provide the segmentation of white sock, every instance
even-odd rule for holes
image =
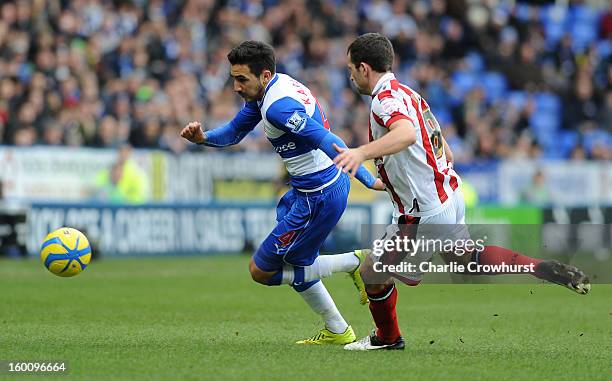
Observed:
[[[282,275],[281,284],[288,285],[293,285],[293,284],[295,277],[294,267],[290,265],[284,265],[282,269]]]
[[[307,282],[322,278],[328,277],[337,272],[348,272],[354,270],[359,264],[359,260],[352,251],[348,253],[329,255],[319,255],[312,265],[304,267],[304,282]]]
[[[344,333],[349,326],[342,316],[336,306],[331,296],[321,280],[306,290],[299,293],[305,301],[315,313],[319,314],[323,319],[325,323],[325,327],[333,333]]]

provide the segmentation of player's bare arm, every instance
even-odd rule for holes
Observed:
[[[452,151],[443,136],[442,138],[443,146],[447,162],[451,164],[451,166],[454,162],[454,159]]]
[[[372,187],[373,190],[381,191],[385,191],[386,190],[386,186],[382,181],[381,179],[377,178],[376,181]]]
[[[200,144],[205,141],[205,136],[200,122],[194,121],[187,124],[181,131],[180,136],[193,143]]]
[[[381,138],[356,148],[346,150],[336,146],[335,148],[340,154],[334,159],[334,163],[346,173],[353,175],[362,163],[366,160],[372,159],[396,153],[408,147],[416,142],[416,137],[415,128],[412,122],[406,119],[400,119],[388,126],[390,131]]]

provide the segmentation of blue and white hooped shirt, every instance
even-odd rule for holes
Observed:
[[[318,102],[307,87],[288,75],[277,73],[267,86],[262,100],[247,103],[231,122],[219,128],[207,131],[204,145],[217,147],[236,144],[257,126],[262,125],[266,136],[282,159],[291,177],[291,185],[300,191],[309,192],[320,190],[333,183],[342,174],[333,163],[331,158],[338,154],[333,148],[332,142],[346,148],[344,142],[330,131],[330,125]],[[362,166],[356,177],[370,188],[375,179]]]

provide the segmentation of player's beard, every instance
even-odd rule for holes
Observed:
[[[367,91],[363,90],[357,85],[356,81],[352,80],[350,82],[352,89],[356,92],[361,95],[370,95]]]
[[[265,91],[265,87],[262,82],[261,84],[260,82],[259,88],[257,94],[257,95],[254,100],[259,100],[263,99],[263,98]]]
[[[257,90],[254,95],[247,94],[243,93],[237,93],[247,102],[257,101],[262,99],[264,94],[265,88],[262,83],[260,83]]]

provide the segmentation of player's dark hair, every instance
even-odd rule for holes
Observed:
[[[391,71],[394,57],[394,53],[392,45],[388,38],[378,33],[368,33],[360,36],[349,45],[347,53],[350,53],[351,61],[355,66],[359,66],[362,62],[368,64],[376,71],[382,73]]]
[[[250,70],[254,75],[258,76],[265,70],[269,70],[273,75],[275,72],[275,68],[276,62],[273,48],[264,42],[248,40],[241,43],[235,47],[228,53],[227,57],[231,65],[243,64],[248,66]]]

